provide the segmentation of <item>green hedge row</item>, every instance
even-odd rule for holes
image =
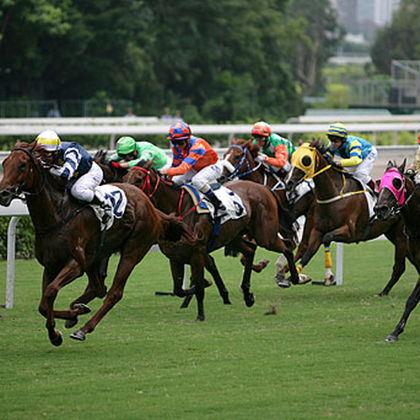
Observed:
[[[20,218],[17,224],[16,237],[16,258],[25,259],[34,258],[34,230],[32,222],[29,216],[25,216]],[[0,217],[0,259],[4,260],[7,259],[7,233],[9,224],[11,217]]]

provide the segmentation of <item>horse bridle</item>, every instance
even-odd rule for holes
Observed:
[[[15,190],[17,191],[11,194],[16,198],[22,199],[23,198],[19,196],[22,192],[26,195],[37,195],[41,193],[45,187],[46,179],[44,172],[40,170],[37,164],[33,155],[30,151],[25,148],[20,147],[16,147],[11,150],[11,153],[15,151],[21,151],[25,153],[30,159],[32,165],[30,169],[32,171],[34,166],[36,171],[42,176],[42,181],[40,189],[36,192],[32,192],[26,191],[24,189],[24,184],[26,183],[27,179],[28,178],[26,178],[24,183],[18,188]]]
[[[150,175],[151,171],[139,166],[133,166],[130,170],[136,169],[141,171],[146,174],[146,177],[140,189],[147,194],[148,198],[152,198],[155,193],[156,192],[161,180],[159,176],[157,176],[157,179],[155,187],[151,193],[151,184],[150,179],[151,179]],[[147,187],[147,193],[145,190]]]
[[[255,172],[261,167],[262,163],[260,162],[253,168],[251,168],[249,162],[246,158],[247,148],[242,146],[236,145],[231,145],[232,148],[236,148],[240,150],[242,153],[241,159],[239,163],[234,168],[234,169],[229,176],[228,179],[241,178],[245,176]],[[244,173],[240,174],[239,173],[240,169],[246,160],[247,165],[247,169]]]

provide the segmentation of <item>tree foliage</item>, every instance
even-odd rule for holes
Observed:
[[[396,13],[390,25],[379,31],[378,32],[374,43],[371,50],[371,56],[374,64],[379,73],[385,74],[389,74],[392,60],[420,60],[420,33],[419,29],[420,15],[420,3],[416,0],[402,0],[400,8]]]
[[[102,97],[128,99],[140,104],[142,114],[160,114],[165,106],[182,110],[184,118],[205,121],[248,121],[258,118],[279,121],[302,112],[301,90],[310,92],[319,81],[320,68],[327,59],[337,38],[335,17],[325,4],[327,0],[294,0],[290,2],[286,0],[221,0],[217,1],[167,0],[0,0],[0,95],[8,99],[88,99]]]

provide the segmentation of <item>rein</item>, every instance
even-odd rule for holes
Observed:
[[[236,148],[240,150],[242,152],[242,156],[240,161],[236,167],[234,167],[234,171],[231,173],[230,178],[233,179],[236,177],[241,178],[255,172],[260,168],[262,164],[261,162],[253,168],[250,167],[250,163],[249,162],[246,158],[247,149],[245,147],[237,145],[231,145],[232,148]],[[243,173],[239,174],[240,169],[241,169],[245,161],[247,164],[247,170]]]

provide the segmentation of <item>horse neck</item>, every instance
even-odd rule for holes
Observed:
[[[152,201],[158,209],[168,214],[178,211],[178,206],[180,195],[180,191],[174,187],[167,183],[162,180],[161,179],[159,184],[151,198]],[[155,187],[157,181],[157,177],[151,186],[152,192]],[[144,192],[147,194],[147,191]]]
[[[420,211],[420,188],[416,188],[413,186],[409,186],[406,190],[406,202],[407,204],[402,207],[401,213],[404,219],[404,222],[408,231],[413,234],[420,234],[420,219],[418,215]]]
[[[343,179],[344,175],[336,171],[330,168],[313,177],[313,179],[317,196],[320,199],[328,199],[333,197],[337,195],[340,191],[343,185]],[[328,165],[326,161],[322,158],[316,166],[315,173],[319,172]]]
[[[49,175],[44,174],[46,178],[42,190],[38,193],[26,195],[26,201],[31,218],[35,228],[40,231],[56,223],[60,220],[60,211],[58,203],[62,203],[63,197],[63,193],[54,188],[49,179]],[[34,183],[37,185],[35,189],[44,182],[40,180]]]

